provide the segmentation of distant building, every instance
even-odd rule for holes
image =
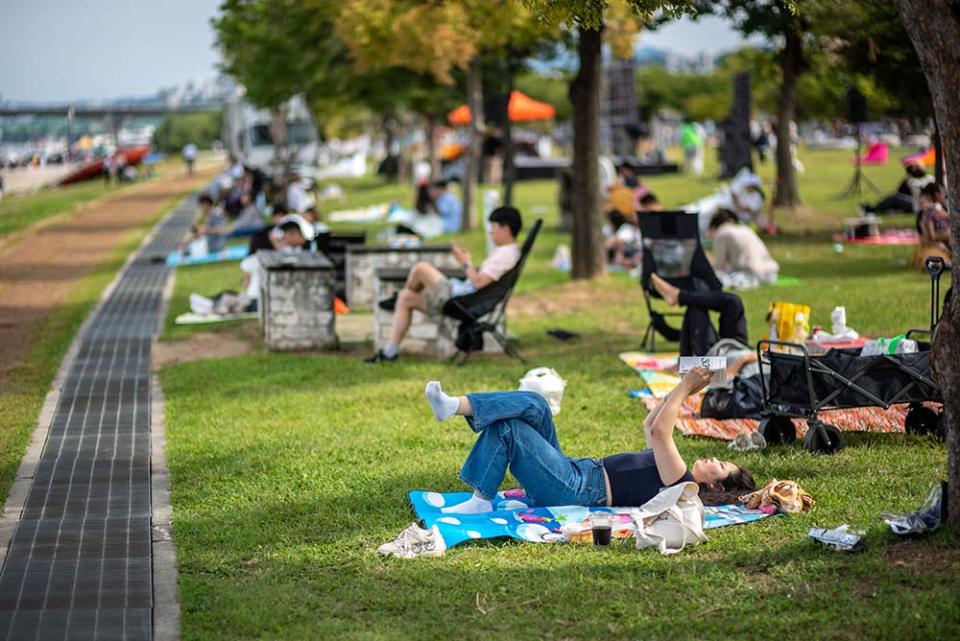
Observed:
[[[685,73],[708,74],[714,71],[716,64],[715,57],[704,51],[691,56],[668,50],[644,45],[635,47],[634,54],[634,62],[638,67],[655,66],[662,67],[672,73]]]

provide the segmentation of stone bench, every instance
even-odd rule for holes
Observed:
[[[260,326],[268,350],[281,350],[314,349],[338,346],[335,330],[334,302],[336,281],[334,266],[328,258],[319,253],[304,253],[290,254],[273,251],[261,251],[256,254],[262,271],[259,311]]]
[[[454,344],[461,321],[445,316],[431,316],[414,310],[409,330],[400,346],[402,352],[427,355],[439,358],[450,358],[458,351]],[[403,289],[410,269],[392,268],[378,268],[374,275],[375,300],[379,301],[388,298]],[[374,340],[376,349],[380,349],[390,340],[395,312],[381,309],[378,305],[374,305]],[[485,334],[483,353],[503,353],[503,349],[489,334]],[[440,268],[449,277],[463,278],[464,274],[462,269]],[[505,314],[497,328],[506,336]]]
[[[376,298],[374,282],[376,270],[382,268],[410,268],[419,261],[426,261],[440,268],[456,268],[458,263],[451,252],[451,244],[429,244],[418,247],[402,248],[391,247],[385,244],[377,245],[353,245],[347,247],[346,258],[346,302],[354,309],[372,309],[380,298]]]

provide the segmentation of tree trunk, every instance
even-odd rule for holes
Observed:
[[[287,126],[287,116],[285,107],[281,107],[271,110],[270,117],[269,130],[274,149],[274,156],[273,160],[274,170],[274,176],[281,176],[281,184],[286,185],[289,179],[290,164],[287,152],[287,141],[288,137]]]
[[[485,118],[483,108],[482,65],[479,57],[475,57],[469,64],[467,76],[467,104],[471,114],[470,133],[469,141],[464,160],[465,164],[461,186],[463,202],[463,221],[464,229],[472,229],[476,226],[477,220],[475,203],[478,184],[478,173],[482,147]]]
[[[515,180],[514,150],[513,135],[513,126],[509,114],[509,102],[514,86],[516,68],[511,59],[507,64],[507,90],[505,111],[506,115],[503,133],[504,138],[502,168],[503,194],[503,206],[512,206],[513,191]]]
[[[945,162],[945,176],[948,185],[960,185],[960,114],[957,110],[957,98],[960,94],[960,76],[955,65],[960,58],[960,20],[948,0],[895,0],[899,14],[918,54],[931,94]],[[931,357],[934,378],[944,397],[944,423],[946,428],[949,522],[954,527],[960,526],[960,270],[955,268],[950,274],[953,292],[933,337]],[[950,240],[953,248],[960,247],[960,191],[951,188],[947,193],[950,213]]]
[[[934,159],[935,168],[934,173],[935,180],[937,184],[944,185],[944,170],[943,163],[942,146],[940,138],[939,127],[937,123],[936,117],[934,117],[934,129],[933,142],[935,154]]]
[[[398,166],[399,158],[395,167],[392,163],[393,151],[396,139],[392,118],[388,116],[383,117],[383,130],[385,138],[385,148],[386,154],[385,158],[386,168],[385,177],[389,180],[391,179],[396,180],[399,168]]]
[[[606,268],[601,232],[599,192],[598,133],[599,125],[602,29],[589,29],[580,27],[578,41],[579,70],[570,86],[570,97],[573,108],[573,199],[572,267],[571,274],[574,279],[591,278],[605,274]]]
[[[775,206],[793,208],[800,204],[800,200],[791,148],[790,124],[795,119],[797,85],[802,53],[802,43],[798,32],[788,32],[786,36],[785,45],[780,57],[782,81],[778,105],[778,114],[776,131],[777,141],[776,157],[777,177],[774,201]]]
[[[425,131],[427,146],[427,159],[430,166],[430,180],[434,180],[438,178],[441,170],[439,157],[437,153],[436,142],[436,133],[437,115],[433,113],[426,114],[426,131]]]

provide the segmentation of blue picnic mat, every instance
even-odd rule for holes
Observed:
[[[591,511],[607,511],[619,516],[614,517],[614,531],[620,523],[625,528],[631,521],[629,514],[632,508],[592,508],[577,506],[534,507],[531,500],[519,489],[498,493],[493,501],[494,511],[476,515],[442,513],[440,508],[466,501],[472,494],[468,492],[441,493],[429,491],[410,491],[409,499],[417,516],[428,529],[436,525],[447,546],[452,547],[468,540],[508,537],[536,543],[548,543],[565,540],[559,528],[566,523],[585,523]],[[706,506],[705,528],[710,529],[760,520],[768,515],[758,510],[749,510],[740,505]]]
[[[240,261],[248,255],[248,246],[244,245],[236,245],[234,246],[229,246],[219,252],[194,257],[179,251],[171,252],[166,259],[166,266],[169,268],[180,266],[184,266],[204,264],[229,261]]]

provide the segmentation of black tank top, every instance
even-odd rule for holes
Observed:
[[[642,505],[652,498],[662,489],[667,486],[661,479],[656,466],[653,450],[647,449],[639,452],[623,453],[609,456],[601,460],[609,479],[611,494],[611,505],[621,507],[636,507]],[[674,485],[684,482],[694,482],[690,471],[686,470],[682,477],[670,485]]]

